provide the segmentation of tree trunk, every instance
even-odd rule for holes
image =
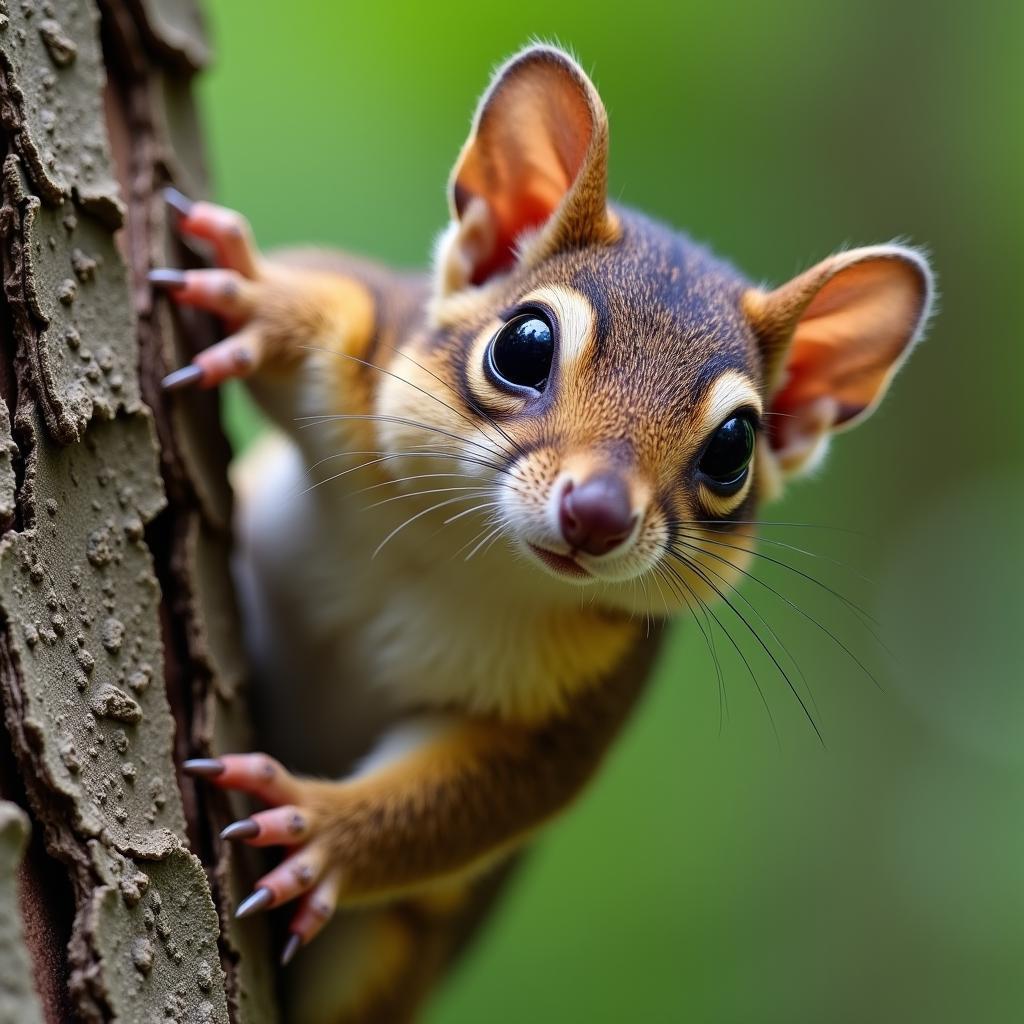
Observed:
[[[183,758],[246,745],[244,673],[228,569],[230,499],[225,472],[228,453],[212,395],[163,401],[157,382],[210,335],[209,322],[177,313],[147,288],[147,269],[194,259],[173,239],[160,191],[168,183],[201,195],[205,182],[190,80],[208,59],[199,17],[190,0],[0,0],[0,144],[3,150],[0,232],[3,272],[0,449],[0,677],[5,725],[0,758],[0,1021],[270,1021],[276,1017],[262,926],[240,928],[229,915],[247,865],[233,865],[215,830],[227,817],[226,802],[198,790],[175,771]]]

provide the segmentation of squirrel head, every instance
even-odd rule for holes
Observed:
[[[884,245],[839,252],[777,289],[759,288],[684,235],[607,202],[608,123],[598,92],[578,64],[562,50],[534,45],[501,66],[483,97],[449,183],[451,222],[437,246],[434,288],[426,325],[395,366],[414,388],[392,379],[382,384],[377,411],[430,426],[430,431],[395,422],[383,427],[390,448],[437,445],[440,430],[466,460],[465,472],[493,487],[496,516],[514,551],[567,588],[599,583],[602,604],[654,613],[687,606],[691,593],[709,597],[735,582],[749,546],[757,502],[778,494],[783,483],[819,463],[832,433],[861,422],[875,407],[927,321],[933,286],[924,256],[904,246]]]

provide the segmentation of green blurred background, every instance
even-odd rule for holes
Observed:
[[[706,239],[755,277],[778,282],[840,245],[908,237],[932,250],[943,296],[933,329],[873,421],[838,441],[823,473],[793,490],[766,518],[822,524],[830,529],[776,529],[771,536],[849,563],[872,580],[782,548],[764,548],[865,605],[881,622],[890,658],[837,600],[788,570],[762,565],[763,578],[826,623],[879,678],[879,687],[809,621],[756,585],[744,589],[800,663],[816,698],[823,749],[770,662],[743,640],[775,718],[778,741],[749,675],[720,637],[729,713],[721,723],[716,675],[699,631],[679,627],[651,694],[593,790],[540,844],[502,914],[432,1009],[432,1024],[491,1022],[1006,1022],[1024,1019],[1024,604],[1021,240],[1024,236],[1024,5],[777,2],[702,5],[657,3],[365,4],[212,0],[207,4],[220,62],[202,85],[217,198],[248,213],[263,245],[320,240],[404,265],[422,265],[445,216],[443,183],[493,65],[533,36],[570,44],[594,75],[612,117],[612,195]],[[236,400],[230,422],[240,444],[255,427]]]

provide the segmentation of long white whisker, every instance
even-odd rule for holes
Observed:
[[[426,389],[388,369],[348,353],[340,352],[317,346],[302,346],[308,349],[321,351],[327,354],[344,357],[387,375],[400,382],[404,383],[425,396],[437,402],[444,408],[459,416],[477,430],[500,451],[504,454],[509,455],[509,451],[480,429],[479,424],[462,411]],[[406,357],[418,367],[446,386],[461,400],[455,389],[400,350],[393,348],[395,352]],[[492,417],[485,417],[512,446],[517,451],[521,450],[509,436],[497,424]]]
[[[397,454],[393,456],[386,456],[379,458],[365,461],[355,466],[346,469],[321,480],[315,482],[301,492],[302,495],[307,494],[319,487],[337,480],[371,466],[385,462],[392,458],[400,457]],[[449,475],[455,476],[459,475],[468,476],[467,474],[460,474],[454,473]],[[415,453],[420,457],[425,457],[417,453]]]
[[[407,418],[384,414],[314,414],[306,416],[296,417],[296,421],[308,421],[300,425],[300,430],[325,423],[339,421],[382,422],[399,424],[433,432],[462,443],[472,445],[492,456],[496,455],[500,457],[507,455],[504,451],[495,447],[486,445],[436,426]]]
[[[413,448],[391,452],[380,450],[343,450],[321,458],[307,467],[307,472],[311,472],[327,462],[345,457],[363,455],[380,456],[380,459],[362,464],[370,465],[398,458],[431,458],[448,459],[486,467],[519,479],[518,475],[506,468],[475,455],[455,454],[458,450],[455,445],[448,445],[449,451],[438,450],[439,445],[432,443],[411,446]]]
[[[471,476],[464,472],[452,472],[425,473],[410,475],[398,478],[389,478],[351,492],[354,496],[384,487],[424,479],[451,478],[458,478],[472,480]],[[481,482],[480,486],[491,486]]]
[[[461,394],[450,384],[415,360],[405,351],[394,346],[388,346],[398,355],[410,361],[415,366],[427,373],[450,391],[461,401],[467,401],[471,409],[487,421],[509,444],[517,454],[525,454],[522,446],[518,444],[510,434],[501,427],[492,415],[472,401]]]
[[[485,537],[466,555],[465,560],[467,562],[473,558],[488,541],[496,540],[498,535],[502,532],[506,524],[504,522],[499,524]]]
[[[501,501],[493,501],[478,505],[458,513],[446,519],[443,525],[448,525],[472,513],[488,508],[500,507]]]
[[[385,545],[395,536],[409,525],[426,515],[432,512],[461,500],[465,500],[470,495],[460,495],[436,504],[415,514],[404,521],[391,531],[377,547],[370,558],[376,558]]]
[[[395,495],[385,498],[366,506],[367,511],[392,502],[443,493],[450,493],[454,491],[472,492],[478,495],[491,493],[491,487],[471,486],[458,486],[456,487],[436,488],[423,490]]]
[[[471,547],[482,537],[486,534],[489,535],[489,531],[496,525],[504,525],[508,522],[507,518],[492,513],[485,517],[484,526],[465,543],[453,554],[453,558],[457,557]]]

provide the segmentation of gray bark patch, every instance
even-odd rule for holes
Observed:
[[[102,109],[104,71],[98,36],[98,14],[94,5],[84,0],[68,0],[54,5],[15,3],[6,4],[6,17],[0,21],[0,60],[7,71],[6,127],[16,133],[18,148],[30,166],[32,179],[47,202],[56,204],[75,193],[79,201],[112,225],[120,221],[123,211],[111,165]],[[60,17],[48,18],[41,8],[48,6]]]
[[[70,798],[76,831],[89,836],[103,836],[116,848],[160,857],[184,836],[184,818],[174,779],[171,714],[162,688],[149,687],[136,694],[131,680],[162,673],[162,651],[156,614],[160,596],[150,554],[136,525],[149,521],[163,505],[149,417],[141,415],[90,425],[81,444],[59,448],[37,429],[38,446],[29,459],[26,487],[56,503],[24,533],[8,535],[0,544],[0,605],[8,625],[8,649],[20,680],[21,727],[50,786]],[[146,768],[147,782],[137,786],[121,769],[128,759]],[[119,641],[114,650],[109,643],[111,618],[119,622]]]
[[[41,1024],[43,1018],[38,998],[31,984],[31,965],[25,948],[18,905],[17,873],[28,835],[28,819],[16,805],[6,801],[0,801],[0,1020],[28,1024]]]

